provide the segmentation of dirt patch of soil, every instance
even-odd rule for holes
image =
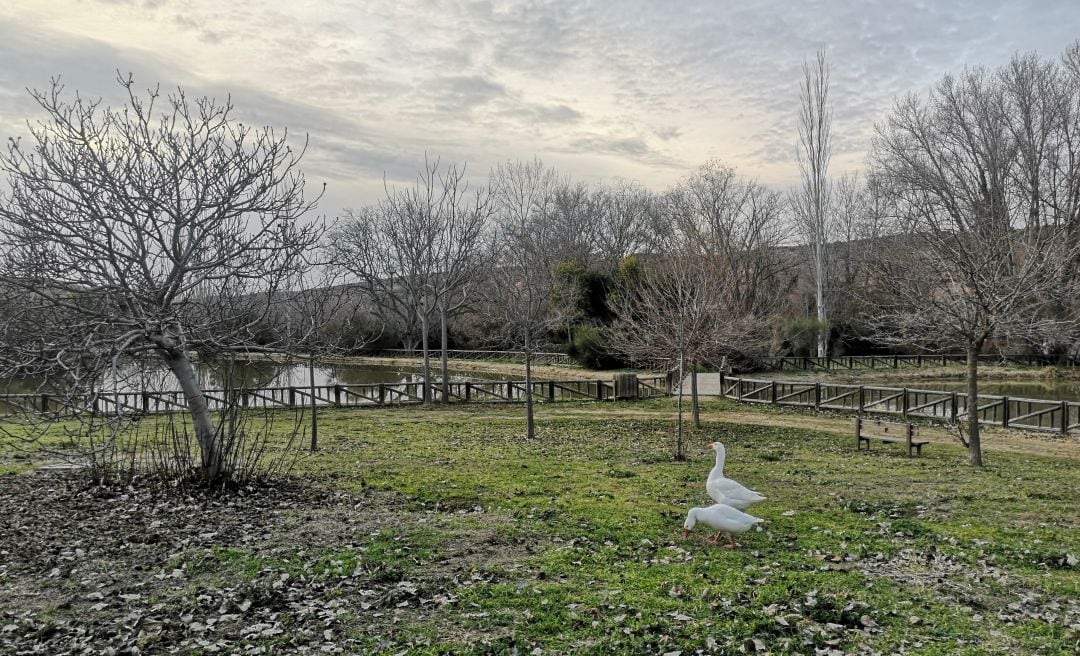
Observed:
[[[510,564],[523,557],[524,550],[500,537],[498,528],[510,519],[478,508],[441,514],[406,509],[408,501],[396,494],[368,491],[352,494],[295,482],[253,487],[222,497],[140,487],[116,488],[90,487],[69,472],[38,472],[0,477],[0,643],[0,653],[136,654],[141,653],[271,653],[275,651],[349,653],[378,649],[379,636],[401,645],[400,632],[424,623],[434,635],[460,633],[443,620],[455,610],[462,587],[498,576],[498,563]]]

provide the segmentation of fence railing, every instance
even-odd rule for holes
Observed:
[[[950,364],[961,364],[966,362],[966,354],[944,354],[940,355],[898,355],[817,357],[795,356],[764,358],[760,360],[759,371],[782,371],[786,370],[815,371],[920,368],[926,366],[946,366]],[[1066,354],[1036,355],[1024,355],[982,354],[978,356],[980,364],[995,364],[1039,366],[1062,366],[1071,367],[1080,366],[1080,358]]]
[[[317,406],[330,407],[368,407],[418,404],[423,402],[423,382],[348,384],[309,386],[272,387],[229,391],[217,389],[204,390],[203,394],[211,410],[221,410],[233,403],[246,408],[292,408],[310,406],[313,395]],[[187,405],[181,391],[143,392],[107,392],[84,398],[60,401],[58,397],[42,394],[14,394],[0,396],[0,412],[5,416],[29,413],[69,414],[79,412],[136,415],[187,410]],[[605,401],[620,398],[649,398],[667,395],[666,377],[637,377],[632,394],[620,389],[621,397],[616,397],[616,387],[613,379],[532,381],[531,387],[534,400],[541,402],[557,402],[577,400]],[[525,402],[527,389],[525,381],[467,381],[448,383],[449,402]],[[443,402],[442,384],[431,384],[428,389],[433,402]]]
[[[448,359],[459,359],[481,361],[507,361],[519,363],[524,363],[525,355],[523,351],[473,350],[447,349],[447,355]],[[533,352],[531,361],[536,364],[563,365],[569,365],[574,363],[574,359],[565,353],[551,352]],[[382,349],[365,351],[361,355],[375,357],[408,358],[421,358],[424,353],[420,350],[414,349]],[[441,353],[441,349],[432,349],[428,353],[433,360],[439,358]]]
[[[1066,433],[1080,428],[1080,402],[1037,399],[979,394],[974,405],[969,404],[967,393],[907,388],[797,381],[766,380],[720,375],[721,396],[743,402],[768,404],[850,412],[936,419],[954,423],[972,411],[977,413],[980,424],[995,425],[1009,428]]]

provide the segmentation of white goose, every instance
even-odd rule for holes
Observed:
[[[725,477],[723,471],[726,454],[725,446],[720,442],[714,442],[708,446],[716,451],[716,462],[708,477],[706,484],[706,490],[711,498],[718,504],[725,504],[739,510],[744,510],[750,506],[767,498],[733,480]]]
[[[722,533],[727,533],[729,537],[729,543],[721,546],[728,548],[733,548],[737,546],[734,540],[734,535],[746,532],[754,525],[765,520],[750,515],[724,504],[716,504],[705,508],[691,508],[684,523],[684,540],[689,534],[691,529],[699,522],[718,532],[708,542],[716,545]]]

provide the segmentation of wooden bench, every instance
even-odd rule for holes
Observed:
[[[907,449],[907,455],[911,457],[913,448],[920,457],[922,445],[929,444],[929,440],[920,440],[914,439],[918,434],[918,427],[908,422],[890,422],[878,420],[865,420],[861,418],[855,418],[855,430],[857,450],[861,450],[864,441],[869,451],[871,441],[875,440],[885,443],[893,443],[904,444]]]

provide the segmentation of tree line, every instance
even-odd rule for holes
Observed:
[[[865,170],[858,175],[829,176],[832,120],[828,63],[823,53],[804,65],[796,139],[801,182],[792,190],[773,190],[719,160],[705,163],[662,192],[626,180],[588,187],[539,161],[506,161],[477,177],[463,165],[425,158],[413,183],[387,186],[382,200],[345,211],[335,222],[310,218],[321,193],[310,194],[299,165],[306,147],[271,129],[236,122],[230,101],[136,92],[132,78],[119,77],[128,99],[119,110],[65,91],[59,81],[33,96],[46,116],[0,155],[9,188],[0,195],[0,301],[3,311],[0,369],[7,379],[33,379],[74,404],[115,384],[125,359],[156,358],[172,372],[186,399],[197,458],[190,467],[205,482],[229,478],[245,447],[235,417],[211,417],[191,361],[259,352],[338,353],[389,339],[424,351],[425,381],[434,381],[430,354],[451,345],[501,345],[525,351],[527,383],[532,378],[531,353],[561,345],[594,366],[657,365],[678,373],[808,346],[821,355],[842,348],[963,349],[969,354],[969,395],[977,395],[977,354],[992,346],[1054,350],[1074,348],[1080,213],[1080,50],[1077,43],[1056,60],[1023,53],[995,70],[976,67],[942,77],[928,92],[901,97],[878,125]],[[963,435],[975,464],[982,462],[977,423],[973,414]],[[527,399],[527,434],[533,434],[532,399]]]

